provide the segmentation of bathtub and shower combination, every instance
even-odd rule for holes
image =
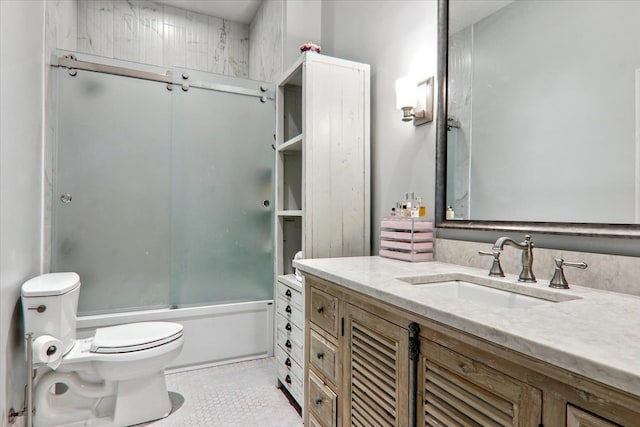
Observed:
[[[79,273],[82,281],[78,311],[78,337],[90,336],[96,328],[134,322],[163,320],[181,323],[185,329],[183,353],[168,368],[185,369],[273,355],[273,293],[272,197],[274,106],[272,92],[264,83],[190,70],[167,69],[66,52],[58,52],[62,65],[72,61],[91,64],[92,70],[60,66],[50,72],[55,90],[52,107],[55,129],[48,144],[48,175],[50,179],[50,215],[46,216],[51,232],[51,271],[71,271]]]

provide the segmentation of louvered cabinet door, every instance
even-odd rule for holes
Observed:
[[[408,425],[408,331],[379,317],[345,303],[344,319],[343,386],[343,426],[367,427],[374,426],[403,427]]]
[[[425,339],[421,339],[421,376],[423,405],[421,414],[424,426],[465,426],[490,427],[505,426],[538,427],[541,419],[541,391],[487,366]]]

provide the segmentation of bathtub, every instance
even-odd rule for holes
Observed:
[[[154,321],[170,321],[182,324],[184,329],[184,346],[180,356],[166,369],[171,372],[194,369],[258,358],[272,356],[274,335],[273,328],[274,305],[272,300],[257,301],[171,309],[159,309],[86,316],[78,316],[77,321],[77,338],[91,337],[97,328],[135,322]]]

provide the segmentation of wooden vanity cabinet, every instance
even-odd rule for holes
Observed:
[[[409,362],[408,347],[409,330],[346,302],[344,307],[344,339],[342,348],[343,372],[342,404],[344,408],[343,419],[343,426],[408,426],[409,407],[408,396],[409,389],[408,380],[408,366]]]
[[[305,340],[305,367],[306,371],[304,425],[328,427],[339,426],[414,426],[432,426],[610,427],[615,426],[640,427],[640,402],[639,398],[473,336],[313,276],[307,275],[306,313],[308,313]],[[410,341],[417,344],[419,352],[415,362],[411,360]],[[409,328],[411,323],[419,325],[419,334]]]
[[[420,338],[420,377],[422,412],[419,416],[419,425],[430,426],[449,426],[458,425],[481,426],[536,426],[541,422],[542,406],[542,394],[540,390],[501,372],[431,341]]]

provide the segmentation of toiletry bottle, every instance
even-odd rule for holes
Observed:
[[[450,206],[448,206],[446,210],[446,219],[454,219],[454,211],[452,207]]]
[[[421,197],[417,197],[418,212],[419,210],[418,215],[420,217],[425,217],[426,215],[426,207],[423,202]]]
[[[412,206],[411,213],[411,217],[419,217],[420,202],[420,198],[417,198],[414,202]]]

